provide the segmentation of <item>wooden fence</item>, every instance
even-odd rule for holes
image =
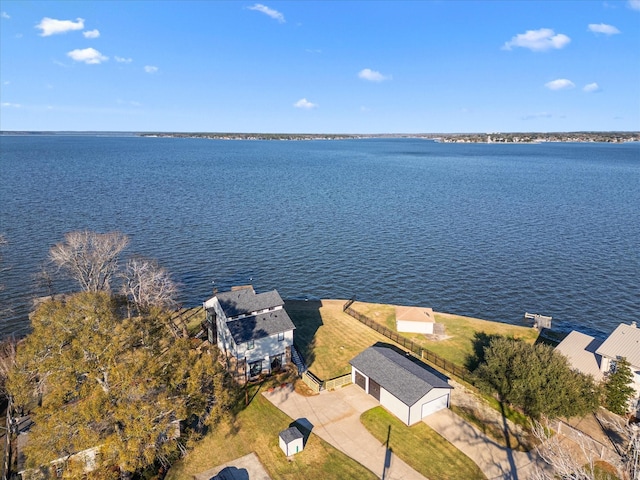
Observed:
[[[332,390],[343,386],[351,383],[351,373],[349,373],[324,382],[324,389],[328,390]]]
[[[351,306],[355,301],[355,297],[346,302],[343,307],[343,311],[367,326],[395,342],[408,350],[417,357],[430,363],[438,367],[464,381],[472,385],[475,384],[474,379],[469,370],[447,360],[407,338],[371,319],[365,315],[352,309]]]
[[[346,374],[326,381],[322,380],[308,370],[302,374],[302,380],[314,393],[318,393],[322,390],[333,390],[337,388],[351,383],[351,373]]]
[[[323,381],[321,380],[308,370],[302,373],[302,378],[303,382],[315,393],[319,393],[323,385]]]

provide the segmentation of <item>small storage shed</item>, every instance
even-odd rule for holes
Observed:
[[[279,433],[279,444],[286,456],[290,456],[298,453],[303,450],[304,446],[304,435],[295,427],[291,427]]]
[[[367,349],[351,360],[352,370],[352,381],[378,400],[380,404],[409,426],[420,421],[425,417],[450,405],[450,395],[451,387],[446,376],[423,363],[399,353],[394,349],[381,346],[374,346]]]
[[[435,321],[432,308],[428,308],[405,306],[396,306],[396,328],[398,332],[418,333],[427,334],[433,334]]]

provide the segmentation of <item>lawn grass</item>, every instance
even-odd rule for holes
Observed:
[[[292,420],[257,392],[257,386],[253,386],[250,395],[256,394],[248,406],[239,412],[234,421],[221,424],[199,441],[184,459],[177,462],[169,471],[166,480],[181,480],[231,461],[254,451],[272,479],[293,480],[319,478],[340,480],[348,478],[371,480],[378,478],[367,469],[315,435],[311,434],[303,451],[288,460],[280,448],[278,436],[279,432],[289,427]]]
[[[447,338],[440,340],[431,339],[421,334],[401,333],[407,338],[447,360],[460,366],[465,366],[469,356],[474,355],[473,343],[475,333],[482,333],[489,335],[497,334],[521,339],[529,343],[534,343],[538,337],[538,332],[532,328],[490,321],[445,313],[434,312],[435,322],[444,324]],[[382,324],[396,332],[395,317],[395,306],[360,302],[356,302],[350,307],[355,310]]]
[[[348,373],[352,370],[349,361],[364,350],[378,342],[392,343],[390,340],[343,312],[344,300],[323,300],[321,301],[287,301],[285,307],[293,322],[296,326],[295,337],[295,344],[300,349],[309,370],[323,381]]]
[[[431,428],[422,422],[409,427],[381,407],[376,407],[361,414],[361,421],[367,430],[382,443],[386,443],[388,438],[392,454],[401,459],[417,471],[431,480],[486,479],[486,477],[474,462]]]

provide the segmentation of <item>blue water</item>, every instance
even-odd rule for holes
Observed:
[[[554,327],[607,334],[619,323],[637,320],[640,304],[640,144],[551,144],[529,145],[443,144],[417,139],[378,139],[327,141],[225,141],[190,139],[53,135],[49,136],[0,136],[0,231],[9,243],[3,250],[1,306],[13,308],[0,324],[0,334],[27,332],[30,298],[47,293],[33,278],[46,260],[49,248],[71,230],[122,231],[132,238],[126,254],[139,254],[158,259],[182,285],[181,302],[195,306],[210,296],[214,284],[221,290],[235,284],[252,283],[257,291],[277,288],[284,298],[357,298],[364,301],[430,306],[436,310],[519,324],[525,311],[554,316]],[[56,282],[57,290],[71,289],[70,283]]]

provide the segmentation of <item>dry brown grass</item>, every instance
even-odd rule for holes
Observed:
[[[391,342],[387,338],[347,315],[341,310],[346,300],[323,300],[319,302],[288,301],[285,306],[296,327],[295,337],[296,343],[301,349],[310,370],[321,379],[325,380],[349,373],[351,369],[349,361],[365,349],[378,342]]]
[[[538,337],[538,332],[532,328],[490,321],[445,313],[434,312],[435,321],[445,326],[447,339],[437,340],[420,334],[402,333],[402,335],[419,345],[460,366],[465,366],[468,356],[474,354],[473,343],[475,335],[481,333],[488,335],[497,334],[521,339],[529,343],[534,343]],[[358,302],[354,302],[352,308],[396,332],[395,319],[395,306]]]

